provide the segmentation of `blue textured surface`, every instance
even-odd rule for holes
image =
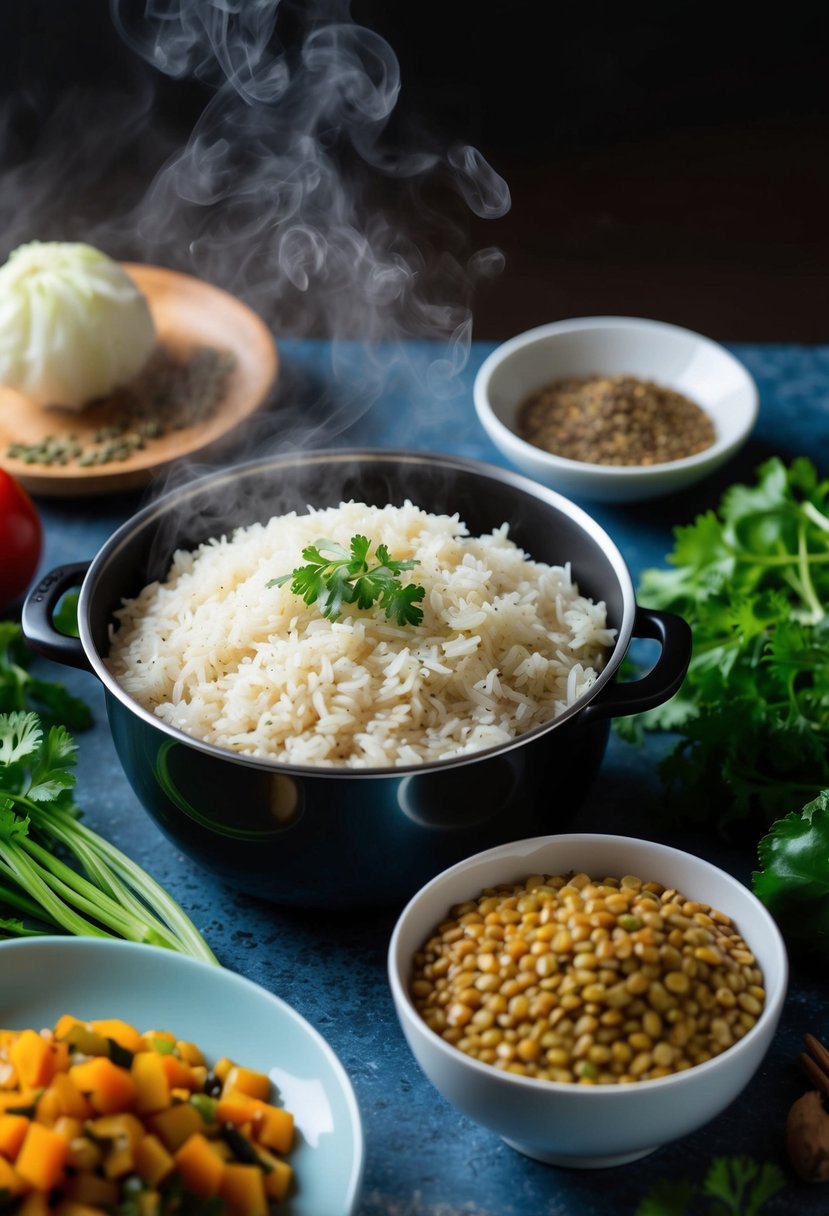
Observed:
[[[288,911],[253,901],[218,883],[173,849],[144,814],[121,771],[108,733],[100,688],[93,677],[38,660],[39,671],[68,684],[94,706],[96,728],[80,737],[78,800],[88,822],[150,871],[189,912],[223,963],[283,997],[326,1036],[352,1078],[361,1108],[368,1147],[361,1216],[600,1216],[632,1213],[657,1180],[684,1178],[700,1182],[714,1155],[744,1154],[778,1163],[790,1179],[785,1191],[763,1209],[764,1214],[827,1212],[829,1188],[799,1183],[787,1169],[783,1147],[785,1112],[805,1086],[794,1062],[806,1031],[829,1038],[829,990],[824,978],[796,970],[775,1045],[751,1085],[722,1116],[695,1134],[640,1161],[611,1171],[567,1172],[525,1159],[450,1109],[419,1072],[398,1028],[386,982],[385,953],[395,913],[350,916]],[[365,446],[447,451],[503,464],[476,421],[471,382],[490,345],[475,342],[467,365],[453,366],[443,348],[415,342],[397,350],[288,340],[280,345],[282,365],[278,397],[233,455],[238,458],[304,446]],[[734,345],[761,388],[761,409],[756,432],[745,449],[721,472],[673,499],[620,507],[584,505],[615,538],[635,577],[644,566],[661,563],[671,544],[671,527],[718,503],[721,490],[732,480],[751,480],[755,467],[769,455],[810,455],[829,473],[829,347]],[[643,811],[661,797],[654,771],[658,743],[637,751],[613,737],[602,770],[572,829],[632,832],[693,849],[747,881],[756,859],[751,848],[726,850],[709,836],[681,837],[671,827],[670,805],[659,822]],[[110,533],[145,501],[146,493],[101,499],[39,500],[47,532],[43,572],[61,563],[91,558]]]

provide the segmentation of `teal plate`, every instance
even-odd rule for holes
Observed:
[[[51,1027],[64,1012],[85,1020],[118,1016],[142,1030],[165,1029],[200,1046],[210,1062],[224,1055],[243,1065],[269,1074],[278,1092],[280,1104],[294,1113],[297,1137],[289,1159],[295,1171],[294,1190],[279,1208],[287,1216],[353,1216],[358,1200],[364,1164],[364,1144],[359,1108],[349,1079],[338,1058],[319,1033],[280,998],[231,971],[157,947],[103,939],[67,937],[48,937],[0,942],[0,1028]]]

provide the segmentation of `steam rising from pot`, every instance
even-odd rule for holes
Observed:
[[[304,410],[297,445],[329,440],[369,407],[382,390],[391,367],[400,374],[404,338],[440,340],[425,383],[417,386],[422,409],[459,390],[457,380],[468,354],[474,284],[501,271],[502,257],[497,248],[469,249],[468,215],[496,219],[511,206],[508,187],[478,150],[427,131],[397,106],[406,88],[392,47],[377,32],[352,20],[350,0],[111,0],[111,17],[121,48],[133,62],[135,77],[110,95],[67,95],[53,111],[29,160],[3,155],[2,185],[5,252],[28,239],[82,239],[119,258],[155,263],[198,275],[242,297],[259,312],[278,337],[322,337],[332,340],[335,392],[310,423]],[[159,114],[158,97],[179,89],[198,90],[200,109],[185,140]],[[337,346],[340,338],[373,343],[368,379]],[[0,124],[0,155],[10,146]],[[126,151],[130,165],[118,161],[118,151]]]
[[[196,78],[213,91],[185,146],[159,172],[134,216],[149,259],[170,264],[180,249],[183,224],[187,229],[190,268],[245,297],[281,333],[376,340],[421,337],[463,340],[469,328],[468,298],[476,276],[498,270],[499,256],[494,250],[459,257],[454,251],[463,246],[460,213],[438,212],[426,192],[438,185],[478,216],[496,218],[510,208],[508,187],[473,147],[442,146],[428,133],[388,131],[401,93],[399,65],[392,48],[379,34],[350,20],[348,3],[313,2],[290,9],[278,0],[232,4],[225,0],[150,0],[140,20],[129,19],[124,0],[113,0],[113,17],[126,43],[155,69],[175,79]],[[399,216],[409,214],[411,227],[401,227]]]

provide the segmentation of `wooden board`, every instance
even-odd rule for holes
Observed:
[[[130,263],[123,265],[148,300],[159,342],[182,355],[200,345],[232,352],[235,362],[224,398],[208,418],[152,440],[124,460],[97,466],[31,464],[5,454],[12,443],[36,444],[51,435],[62,438],[74,433],[83,445],[102,427],[117,421],[111,402],[96,403],[79,413],[40,405],[15,391],[0,385],[0,466],[16,477],[31,494],[49,496],[94,495],[142,486],[182,457],[193,456],[230,441],[235,430],[266,402],[276,379],[279,358],[271,333],[259,316],[236,297],[195,277],[158,267]]]

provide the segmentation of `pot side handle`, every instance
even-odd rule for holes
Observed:
[[[632,637],[652,639],[661,642],[661,652],[653,668],[641,679],[624,683],[610,683],[581,713],[578,720],[585,722],[638,713],[662,704],[678,690],[685,676],[691,656],[692,638],[690,626],[683,618],[674,613],[637,607]]]
[[[62,633],[54,627],[53,614],[61,598],[66,592],[82,583],[91,562],[80,562],[57,567],[41,578],[37,584],[30,589],[24,601],[21,616],[21,626],[25,640],[32,650],[54,661],[89,671],[92,669],[80,640]]]

